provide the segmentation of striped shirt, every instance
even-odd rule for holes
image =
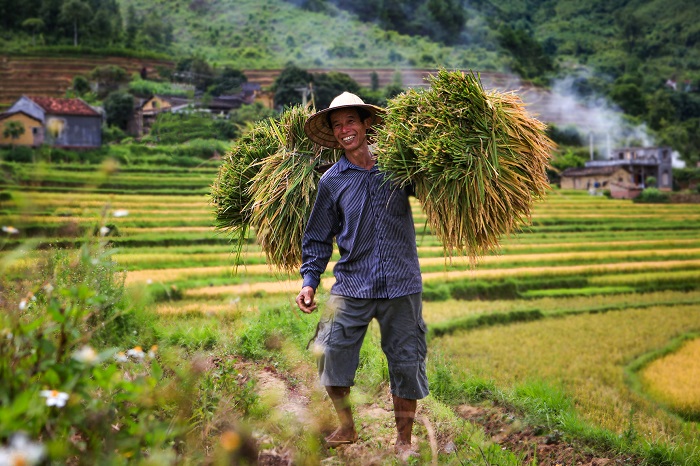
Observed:
[[[355,298],[392,298],[422,292],[422,283],[417,252],[415,230],[408,197],[404,190],[392,188],[375,165],[370,171],[353,165],[344,156],[323,175],[319,183],[317,197],[302,240],[302,261],[301,272],[304,286],[318,287],[321,275],[325,270],[333,251],[334,237],[341,255],[333,270],[336,280],[330,293]]]

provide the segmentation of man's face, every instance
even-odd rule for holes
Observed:
[[[371,118],[361,120],[357,109],[353,108],[334,110],[330,117],[330,122],[334,136],[338,142],[345,151],[352,151],[362,146],[367,144],[366,133],[370,126]]]

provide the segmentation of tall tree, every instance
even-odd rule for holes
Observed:
[[[81,0],[68,0],[61,8],[60,19],[64,22],[73,24],[74,40],[74,46],[78,46],[78,24],[88,21],[92,15],[92,10],[88,4]]]
[[[36,33],[40,31],[44,28],[45,24],[43,20],[39,18],[28,18],[22,22],[22,27],[31,30],[32,34],[32,46],[36,46],[35,37]]]
[[[289,62],[280,73],[276,79],[272,87],[274,91],[274,102],[277,107],[283,107],[289,105],[301,104],[303,98],[300,89],[304,89],[308,88],[309,84],[313,82],[313,76],[308,72]]]

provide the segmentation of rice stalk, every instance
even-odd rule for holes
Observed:
[[[423,90],[409,90],[389,100],[383,127],[377,128],[376,154],[379,166],[399,186],[412,185],[425,213],[430,228],[442,243],[446,255],[468,255],[473,261],[496,248],[501,237],[510,233],[529,221],[533,202],[543,197],[549,187],[545,171],[554,145],[544,134],[545,125],[528,115],[520,98],[515,94],[483,90],[477,75],[441,70],[430,79],[430,88]]]
[[[215,214],[214,226],[218,230],[226,234],[233,244],[235,263],[239,263],[242,249],[247,240],[250,224],[250,211],[246,208],[251,201],[248,187],[257,170],[255,162],[262,160],[277,150],[275,140],[271,138],[269,127],[272,123],[272,119],[256,123],[252,129],[236,141],[224,157],[217,176],[211,188],[210,203],[214,206]]]
[[[306,137],[303,127],[306,120],[311,113],[307,108],[296,106],[283,111],[278,121],[271,119],[256,125],[251,136],[235,145],[234,150],[226,160],[228,168],[220,172],[219,179],[213,188],[217,210],[217,227],[233,234],[237,262],[250,228],[255,229],[257,239],[269,265],[286,272],[296,271],[301,264],[301,238],[315,198],[320,177],[319,166],[329,161],[335,162],[339,157],[339,152],[324,150]]]

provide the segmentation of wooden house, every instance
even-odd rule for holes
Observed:
[[[4,127],[6,122],[13,121],[18,121],[24,125],[25,132],[17,141],[1,136],[4,131],[0,131],[0,144],[4,145],[19,144],[36,147],[42,144],[47,144],[57,147],[79,149],[95,148],[101,146],[101,130],[103,118],[101,113],[80,99],[73,99],[31,96],[21,96],[7,111],[0,115],[0,126]]]

